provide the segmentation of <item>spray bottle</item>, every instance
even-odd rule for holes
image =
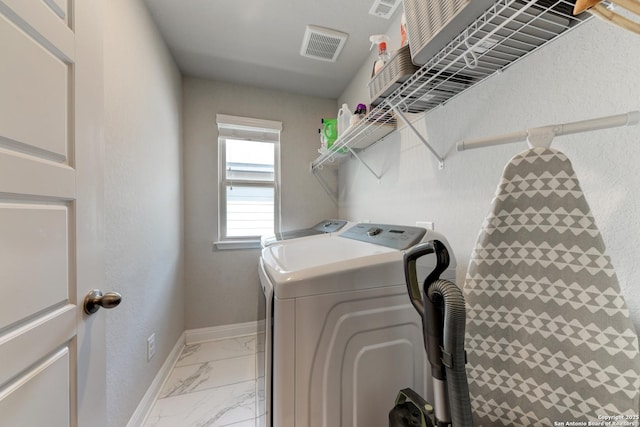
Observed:
[[[378,57],[374,64],[374,69],[373,73],[374,75],[378,73],[390,59],[390,55],[387,50],[387,44],[389,41],[389,37],[386,35],[370,35],[370,41],[378,46]]]

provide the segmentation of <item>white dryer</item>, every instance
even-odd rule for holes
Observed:
[[[338,232],[346,226],[348,227],[349,222],[345,220],[326,219],[309,228],[293,230],[276,233],[269,235],[265,235],[261,237],[261,246],[262,248],[284,241],[306,237],[319,235]]]
[[[332,234],[319,238],[297,239],[263,248],[259,272],[266,301],[265,374],[265,405],[260,418],[262,425],[277,427],[387,427],[388,412],[393,406],[398,390],[409,387],[428,397],[429,370],[424,351],[421,319],[414,309],[407,294],[403,266],[404,250],[420,242],[437,239],[448,245],[442,235],[416,227],[375,224],[357,224],[338,235]],[[431,272],[435,264],[435,257],[424,256],[419,260],[418,273],[422,279]],[[455,260],[441,277],[450,280],[455,280]]]
[[[260,333],[258,337],[257,350],[258,361],[257,366],[257,390],[255,402],[258,426],[271,425],[267,423],[267,399],[270,403],[270,395],[271,385],[267,386],[266,377],[270,375],[270,370],[267,376],[266,367],[271,366],[272,306],[272,286],[266,286],[262,279],[261,284],[264,296],[260,303],[265,305],[262,311],[265,315],[264,321],[260,328],[269,331],[265,334]],[[322,239],[349,229],[354,223],[346,220],[326,219],[309,228],[288,231],[261,236],[261,247],[265,248],[277,244],[286,244],[303,240]],[[265,340],[265,335],[269,335],[269,340]]]

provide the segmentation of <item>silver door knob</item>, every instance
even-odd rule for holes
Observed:
[[[107,309],[113,308],[119,305],[123,297],[118,293],[114,292],[110,292],[103,295],[100,290],[93,290],[87,294],[84,300],[84,312],[89,315],[94,313],[99,310],[100,307]]]

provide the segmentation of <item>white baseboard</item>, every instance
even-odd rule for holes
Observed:
[[[265,331],[265,320],[205,328],[187,330],[182,333],[145,394],[136,409],[126,426],[129,427],[139,427],[143,425],[147,418],[165,382],[171,373],[185,345],[228,338],[236,337],[254,334]]]
[[[165,382],[171,373],[185,345],[185,334],[183,331],[173,348],[146,392],[126,426],[129,427],[139,427],[143,425],[147,418]]]
[[[185,341],[186,345],[209,341],[255,334],[259,332],[263,332],[265,328],[265,324],[264,320],[243,323],[196,329],[186,330],[185,333]]]

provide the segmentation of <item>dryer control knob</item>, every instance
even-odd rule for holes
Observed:
[[[367,231],[367,235],[373,237],[371,236],[375,236],[379,234],[383,231],[382,228],[376,227],[372,227]]]

